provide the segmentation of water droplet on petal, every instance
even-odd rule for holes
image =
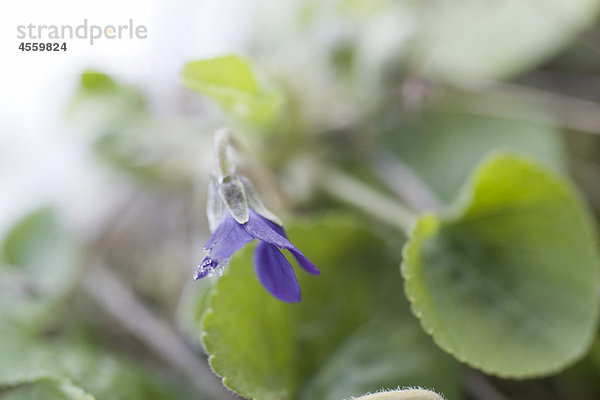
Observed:
[[[207,276],[222,276],[222,275],[230,260],[229,258],[219,261],[210,257],[206,257],[203,261],[198,267],[198,269],[194,277],[195,280],[200,279]]]

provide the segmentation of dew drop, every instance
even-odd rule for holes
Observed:
[[[194,277],[195,280],[208,276],[222,276],[231,258],[229,258],[219,261],[210,257],[206,257],[203,261],[198,267],[198,269]]]

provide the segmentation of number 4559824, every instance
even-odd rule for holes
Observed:
[[[67,51],[67,46],[66,42],[60,43],[51,43],[53,42],[45,43],[39,43],[35,42],[31,43],[27,42],[21,42],[19,46],[19,50],[24,51]]]

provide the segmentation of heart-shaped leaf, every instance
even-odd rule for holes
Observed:
[[[496,155],[487,160],[476,171],[451,214],[446,216],[425,215],[419,219],[405,248],[402,272],[406,280],[406,292],[425,330],[432,335],[438,345],[461,360],[486,372],[506,377],[527,377],[551,374],[580,358],[587,350],[597,326],[599,270],[597,240],[590,217],[576,192],[567,182],[536,164],[520,157],[508,155]]]
[[[303,301],[296,304],[283,303],[271,296],[258,282],[252,264],[252,246],[248,246],[235,256],[225,273],[217,282],[209,301],[203,324],[203,339],[212,366],[228,387],[245,397],[264,400],[285,399],[310,399],[337,400],[387,387],[418,385],[433,387],[455,399],[459,397],[456,376],[457,364],[434,346],[410,312],[400,289],[401,280],[392,266],[397,262],[381,239],[351,220],[331,216],[318,222],[289,226],[290,240],[322,271],[320,276],[310,276],[297,268]]]

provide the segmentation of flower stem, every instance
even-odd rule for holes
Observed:
[[[229,153],[228,155],[229,148],[231,145],[231,136],[229,132],[226,128],[221,128],[216,132],[214,137],[215,147],[215,152],[217,157],[219,170],[221,177],[226,176],[232,172],[230,166]]]
[[[332,166],[322,164],[318,166],[318,176],[317,180],[318,184],[324,191],[340,200],[350,204],[381,220],[395,227],[399,228],[408,235],[411,231],[416,217],[415,213],[403,205],[394,200],[389,198],[373,189],[364,183],[357,179]]]

